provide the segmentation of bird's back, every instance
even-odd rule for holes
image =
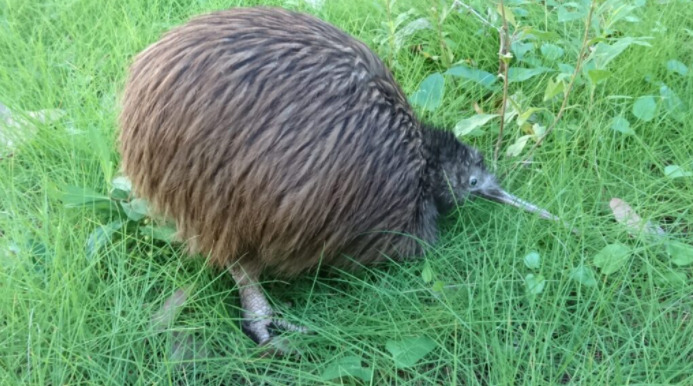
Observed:
[[[186,239],[194,252],[210,253],[212,263],[223,264],[242,258],[247,266],[289,276],[319,264],[349,266],[344,253],[365,264],[390,256],[409,256],[420,252],[419,241],[431,241],[435,237],[434,218],[421,181],[424,168],[419,127],[403,94],[384,65],[367,46],[328,24],[307,15],[269,8],[242,8],[201,16],[174,30],[140,54],[131,67],[122,102],[120,142],[124,168],[138,194],[150,200],[158,211],[176,221],[181,236]]]

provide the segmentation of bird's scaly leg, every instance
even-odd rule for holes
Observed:
[[[272,329],[279,329],[287,331],[294,331],[304,333],[308,332],[307,328],[295,325],[284,320],[273,317],[273,310],[263,292],[261,286],[258,281],[258,275],[250,273],[243,268],[242,264],[237,263],[230,266],[228,269],[239,288],[239,293],[242,309],[243,307],[243,329],[248,336],[260,345],[265,345],[273,339]]]

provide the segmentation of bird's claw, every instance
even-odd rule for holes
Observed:
[[[281,331],[294,332],[305,334],[310,332],[306,327],[294,324],[280,318],[273,317],[265,318],[244,319],[242,326],[244,332],[254,341],[260,346],[269,349],[264,354],[274,354],[282,355],[299,354],[295,348],[291,348],[289,342],[277,333]]]

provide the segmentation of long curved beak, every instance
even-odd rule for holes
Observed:
[[[552,214],[546,210],[519,198],[499,188],[488,188],[474,192],[478,195],[493,201],[514,206],[520,208],[529,212],[538,214],[541,217],[549,220],[560,221],[560,218]]]

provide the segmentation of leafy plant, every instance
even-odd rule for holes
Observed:
[[[358,356],[352,355],[339,358],[329,363],[321,375],[322,380],[327,381],[345,377],[350,377],[362,380],[366,382],[371,382],[373,375],[373,370],[362,366],[362,358]]]
[[[581,40],[547,31],[531,24],[528,14],[540,4],[530,1],[499,3],[452,1],[449,13],[443,14],[446,19],[454,11],[469,14],[481,22],[482,28],[499,35],[499,68],[496,76],[485,69],[471,67],[463,61],[446,66],[445,70],[431,73],[411,96],[412,104],[430,112],[439,108],[448,83],[454,78],[473,83],[493,93],[500,91],[498,79],[504,80],[499,113],[477,111],[474,116],[462,118],[454,127],[457,137],[484,135],[483,127],[493,121],[492,117],[503,116],[499,121],[500,129],[495,159],[505,135],[502,128],[516,120],[516,130],[509,133],[516,139],[507,147],[506,156],[517,157],[525,153],[525,158],[551,134],[566,111],[569,97],[575,86],[587,87],[593,104],[596,90],[606,84],[613,74],[612,65],[631,46],[650,47],[650,36],[633,37],[621,34],[622,26],[640,21],[638,14],[645,5],[644,1],[613,0],[601,1],[580,0],[573,2],[545,1],[546,17],[563,24],[584,21],[584,34]],[[652,95],[636,96],[631,113],[642,122],[652,121],[657,113],[657,102]],[[661,100],[666,102],[665,110],[678,120],[687,109],[679,97],[665,84],[660,83]],[[514,98],[518,94],[513,88],[537,79],[545,84],[543,101]],[[611,126],[612,130],[628,135],[636,135],[627,118],[622,114],[614,117]],[[666,63],[667,70],[674,74],[686,76],[688,68],[683,62],[672,59]],[[445,18],[439,18],[426,25],[438,25]],[[560,107],[556,110],[554,103],[561,99]],[[529,152],[525,149],[529,143],[533,144]],[[567,62],[572,55],[573,63]]]
[[[570,273],[570,278],[578,283],[587,287],[597,287],[597,281],[593,270],[589,267],[582,265],[573,268]]]
[[[644,221],[631,207],[628,203],[618,198],[613,198],[610,202],[610,206],[616,221],[626,227],[628,233],[632,236],[643,234],[648,242],[658,247],[663,247],[672,264],[679,267],[693,264],[693,246],[674,239],[660,227],[651,221]],[[603,274],[608,275],[614,272],[624,265],[631,252],[629,247],[619,244],[611,244],[603,248],[594,258],[595,265],[601,268]],[[668,178],[687,177],[684,173],[679,170],[677,165],[671,165],[665,169],[665,173],[669,172]],[[678,174],[672,177],[671,174]]]
[[[627,262],[631,252],[630,248],[621,244],[611,244],[606,246],[594,256],[594,265],[600,268],[603,275],[610,275],[618,270]]]
[[[537,269],[540,267],[541,263],[540,256],[538,252],[533,251],[533,252],[528,253],[523,259],[524,263],[528,268],[533,269]]]
[[[424,336],[417,336],[396,341],[392,340],[386,342],[386,348],[391,354],[396,367],[401,368],[405,368],[412,367],[422,359],[436,347],[436,343],[428,337]]]
[[[536,295],[541,293],[543,291],[546,284],[546,279],[541,275],[528,274],[525,278],[525,284],[527,288],[528,293],[532,295]]]
[[[387,21],[382,22],[376,36],[373,40],[376,46],[379,50],[387,59],[387,65],[391,68],[397,68],[399,65],[396,59],[397,54],[410,42],[411,37],[418,31],[432,28],[430,21],[424,17],[420,17],[418,11],[411,9],[393,16],[396,0],[384,0],[384,5],[387,17]]]
[[[89,259],[93,259],[100,251],[115,238],[119,231],[125,229],[129,232],[138,233],[156,240],[167,242],[173,241],[175,229],[171,224],[162,224],[154,223],[150,215],[148,202],[144,199],[133,197],[132,192],[132,186],[129,180],[123,176],[117,176],[112,180],[109,195],[103,195],[88,188],[72,186],[66,187],[62,195],[63,206],[70,208],[91,207],[105,220],[107,224],[97,226],[88,237],[86,245],[86,254]]]

